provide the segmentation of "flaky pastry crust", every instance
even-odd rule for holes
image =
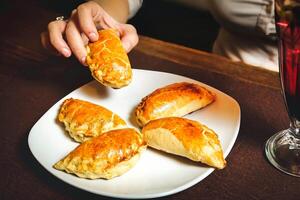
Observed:
[[[166,117],[181,117],[187,114],[202,108],[213,102],[216,98],[215,94],[203,87],[197,84],[193,83],[183,82],[178,83],[174,83],[158,89],[142,99],[135,111],[137,122],[141,127],[147,123],[152,120],[161,118]]]
[[[105,85],[114,88],[120,88],[126,86],[131,82],[132,76],[132,71],[129,59],[123,47],[120,39],[116,31],[112,29],[107,29],[99,31],[99,37],[98,41],[91,43],[87,44],[87,63],[89,66],[92,75],[96,80]]]
[[[142,135],[134,129],[128,128],[125,129],[121,129],[109,131],[97,137],[82,143],[65,157],[54,165],[54,168],[76,175],[82,178],[95,179],[99,178],[110,179],[122,175],[133,167],[137,162],[141,154],[146,148],[146,144],[143,140]]]
[[[221,169],[225,167],[226,163],[223,156],[223,151],[220,142],[216,133],[212,130],[207,127],[196,121],[183,118],[175,117],[169,117],[167,118],[163,118],[151,121],[143,127],[142,132],[144,139],[148,145],[159,150],[189,158],[194,161],[199,161],[208,165],[216,168]]]
[[[115,129],[122,128],[126,127],[126,122],[122,119],[116,114],[102,106],[98,105],[85,101],[77,99],[69,98],[64,101],[60,109],[58,116],[58,120],[64,123],[65,127],[69,134],[74,140],[78,142],[82,142],[88,140],[101,134],[104,132]]]

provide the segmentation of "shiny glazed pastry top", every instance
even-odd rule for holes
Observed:
[[[124,48],[123,47],[120,39],[116,31],[112,29],[107,29],[99,31],[99,37],[98,41],[91,43],[87,44],[87,63],[89,66],[92,75],[96,80],[105,85],[114,88],[119,88],[123,87],[127,85],[131,82],[132,76],[132,72],[130,62]]]
[[[100,178],[109,179],[122,175],[134,166],[137,162],[141,154],[146,148],[146,143],[142,140],[142,135],[135,130],[130,128],[122,129],[109,131],[97,137],[82,143],[65,157],[54,165],[54,168],[71,173],[83,178],[94,179]]]
[[[175,117],[169,117],[167,118],[163,118],[151,121],[143,127],[142,132],[144,139],[150,147],[170,153],[186,157],[194,161],[199,161],[208,165],[216,168],[221,169],[225,167],[226,163],[223,156],[223,151],[220,142],[216,133],[215,132],[199,122],[183,118]]]
[[[136,116],[137,122],[140,126],[143,126],[150,121],[156,119],[166,117],[180,117],[204,107],[214,101],[216,97],[213,93],[198,84],[185,82],[181,82],[179,83],[174,83],[158,89],[142,99],[142,100],[137,107],[135,112]]]
[[[99,105],[94,104],[86,101],[75,99],[70,98],[65,100],[62,105],[59,112],[58,116],[58,120],[64,123],[65,127],[69,134],[74,140],[78,142],[82,142],[97,136],[107,131],[114,129],[122,128],[126,127],[126,122],[122,119],[116,114],[109,110]]]

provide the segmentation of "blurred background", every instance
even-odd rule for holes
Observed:
[[[165,41],[171,42],[206,51],[211,51],[213,43],[217,35],[219,26],[207,10],[206,5],[207,0],[144,0],[143,5],[135,17],[134,17],[128,22],[135,26],[139,34],[151,37]],[[26,3],[30,2],[41,3],[49,9],[53,9],[57,12],[67,16],[69,15],[71,11],[84,1],[80,0],[27,0]],[[47,25],[45,24],[45,29]]]
[[[134,18],[128,22],[131,23],[135,26],[140,34],[163,40],[206,51],[211,51],[212,46],[214,41],[217,36],[219,26],[207,10],[205,0],[144,0],[142,7]]]

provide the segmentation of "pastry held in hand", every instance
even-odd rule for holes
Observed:
[[[132,71],[130,63],[127,55],[123,47],[120,39],[115,30],[111,29],[107,29],[99,31],[99,37],[98,41],[88,44],[87,49],[87,63],[89,66],[92,75],[96,80],[105,85],[114,88],[119,88],[123,87],[127,85],[131,82],[132,76]]]
[[[71,173],[83,178],[94,179],[101,178],[106,179],[110,179],[123,174],[132,168],[138,161],[141,153],[146,149],[146,143],[142,140],[142,135],[135,130],[130,128],[122,129],[112,130],[81,144],[64,158],[55,164],[53,168]]]
[[[193,83],[183,82],[178,83],[174,83],[158,89],[153,92],[149,95],[143,98],[141,102],[137,107],[135,112],[136,116],[137,122],[140,126],[142,126],[149,122],[149,121],[165,117],[181,117],[187,114],[202,108],[211,103],[215,100],[215,95],[211,92],[205,88],[197,84]]]
[[[144,139],[148,145],[156,149],[164,151],[169,153],[178,155],[189,158],[194,161],[199,161],[213,167],[220,169],[224,168],[227,162],[224,160],[223,153],[218,137],[214,131],[199,123],[199,122],[183,118],[175,117],[170,117],[168,118],[163,118],[151,121],[143,127],[142,132]]]
[[[109,110],[103,107],[86,101],[75,99],[69,98],[71,99],[66,99],[60,109],[58,116],[58,120],[64,123],[65,127],[69,134],[74,140],[78,142],[82,142],[97,136],[107,131],[120,128],[125,128],[127,123],[116,114]]]

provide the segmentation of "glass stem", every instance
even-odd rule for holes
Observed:
[[[294,137],[297,137],[295,138],[300,139],[300,123],[297,119],[293,119],[292,117],[290,124],[290,130]]]

